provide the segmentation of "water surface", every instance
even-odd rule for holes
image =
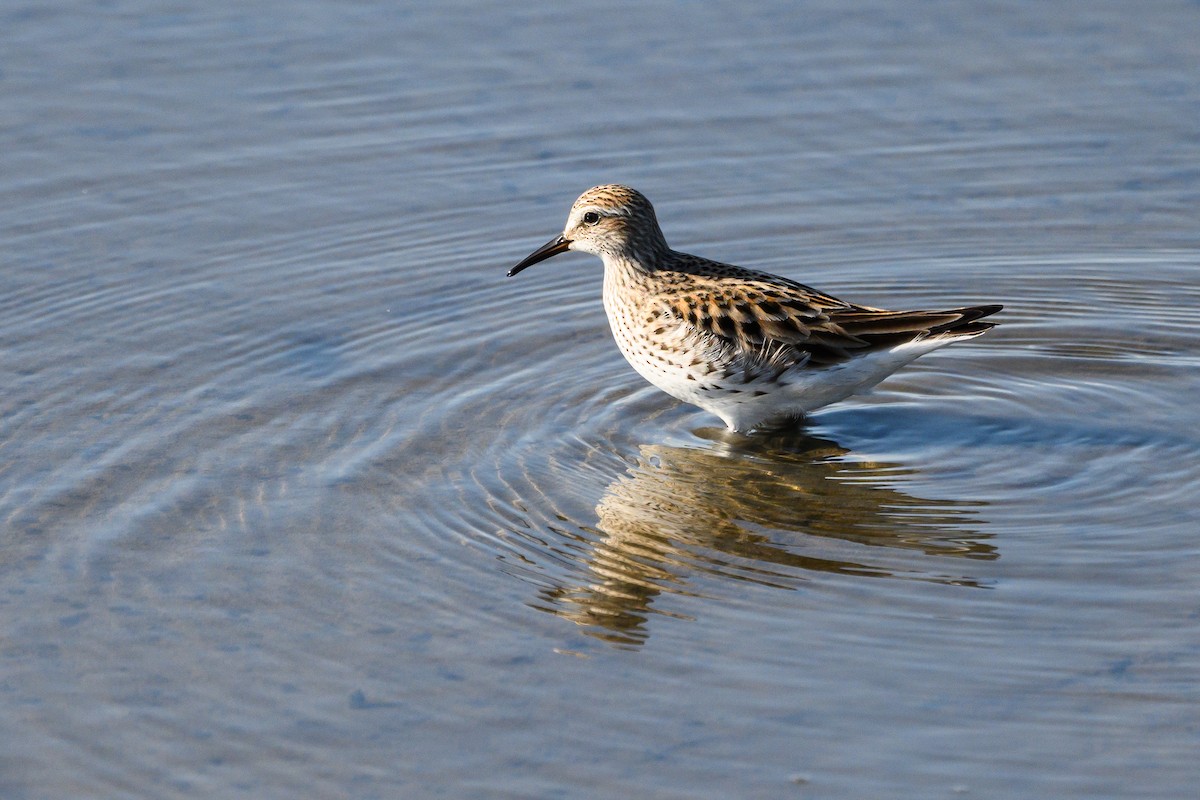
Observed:
[[[1200,287],[1199,7],[1195,3],[983,4],[648,6],[209,4],[195,9],[129,2],[8,6],[0,12],[0,231],[0,795],[17,800],[70,797],[1190,797],[1200,773],[1200,537]],[[610,180],[631,183],[649,196],[674,247],[783,274],[861,303],[899,307],[1004,302],[995,331],[924,358],[867,395],[826,409],[798,431],[745,438],[649,387],[625,364],[606,332],[597,260],[567,255],[508,280],[504,270],[559,230],[577,193]]]

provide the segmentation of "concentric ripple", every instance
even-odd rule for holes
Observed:
[[[501,4],[125,3],[10,3],[4,10],[0,179],[0,667],[0,797],[564,797],[1191,796],[1195,782],[1200,427],[1197,290],[1195,4],[1090,4],[1082,15],[1052,3],[903,5],[793,4]],[[613,347],[600,302],[600,265],[576,253],[508,280],[504,271],[560,228],[568,202],[591,184],[629,182],[652,198],[672,245],[715,259],[764,268],[859,302],[889,307],[1004,302],[996,331],[921,359],[867,396],[833,406],[787,436],[734,437],[641,381]]]
[[[908,267],[947,286],[937,293],[962,298],[962,275],[1009,303],[1000,328],[986,338],[918,362],[874,393],[818,413],[807,430],[745,437],[706,427],[714,420],[643,385],[609,344],[593,278],[552,281],[519,298],[479,295],[479,316],[490,316],[489,304],[513,304],[540,316],[539,323],[505,329],[505,355],[478,353],[465,342],[459,358],[483,388],[436,397],[421,422],[452,442],[464,419],[483,421],[489,436],[464,440],[444,475],[458,501],[425,511],[431,537],[446,529],[499,560],[510,575],[530,586],[529,605],[573,621],[597,637],[628,647],[646,641],[655,614],[694,615],[669,596],[720,598],[746,582],[788,590],[867,578],[933,581],[967,588],[995,586],[1004,547],[1001,531],[1012,526],[1073,524],[1093,513],[1111,526],[1114,513],[1141,524],[1176,524],[1195,491],[1200,440],[1170,427],[1173,393],[1181,402],[1192,379],[1196,319],[1176,306],[1182,283],[1163,280],[1158,289],[1121,277],[1136,272],[1136,259],[1109,257],[1018,263],[934,261]],[[1062,307],[1058,286],[1065,272],[1091,287],[1089,302]],[[852,268],[838,274],[846,295],[871,300],[872,286]],[[927,291],[908,290],[895,305],[933,303]],[[1192,266],[1149,256],[1160,275]],[[1145,321],[1139,308],[1174,309]],[[1138,500],[1149,492],[1159,501],[1149,510]]]

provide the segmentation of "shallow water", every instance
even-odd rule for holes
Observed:
[[[0,193],[0,747],[0,797],[82,797],[1191,797],[1200,774],[1200,512],[1200,287],[1199,5],[890,4],[846,12],[839,3],[664,6],[215,4],[193,9],[132,1],[0,9]],[[1004,302],[997,330],[920,360],[869,394],[819,412],[802,431],[746,437],[648,387],[624,363],[606,331],[596,259],[570,254],[506,280],[505,270],[560,229],[571,200],[590,184],[623,180],[647,192],[674,247],[781,273],[858,302],[899,307]]]

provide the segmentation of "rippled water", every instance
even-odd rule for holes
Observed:
[[[0,8],[0,232],[0,797],[1190,797],[1200,773],[1200,512],[1200,227],[1200,5],[1061,3],[675,6],[216,4],[192,7],[130,2]],[[656,204],[667,238],[680,249],[782,273],[858,302],[895,307],[1004,302],[997,330],[918,361],[870,394],[824,410],[799,431],[744,437],[645,385],[613,347],[600,304],[599,262],[567,255],[508,280],[504,270],[561,228],[570,201],[589,185],[616,180],[639,186]]]

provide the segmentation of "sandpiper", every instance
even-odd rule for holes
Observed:
[[[871,387],[916,358],[939,347],[982,334],[994,325],[980,320],[1000,310],[1002,305],[981,305],[941,311],[891,311],[846,302],[789,279],[674,251],[668,246],[650,202],[639,192],[622,185],[601,185],[584,192],[573,204],[563,233],[529,255],[507,273],[510,277],[541,261],[571,249],[596,255],[604,262],[603,302],[617,346],[638,373],[669,395],[718,415],[731,430],[746,431],[796,418]]]

